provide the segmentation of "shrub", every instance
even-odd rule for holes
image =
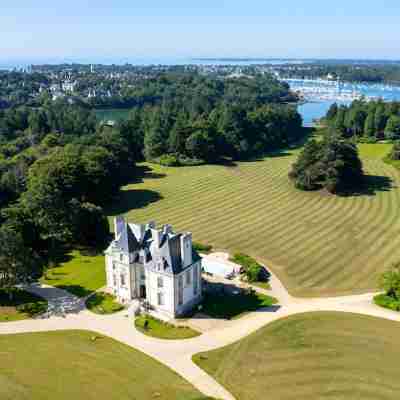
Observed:
[[[244,268],[244,272],[249,282],[268,281],[269,277],[269,274],[264,267],[260,264],[253,258],[243,253],[237,253],[233,255],[232,261],[240,265]]]
[[[256,282],[260,280],[261,274],[262,266],[257,263],[252,263],[246,271],[246,275],[249,282]]]
[[[400,311],[400,301],[386,294],[380,294],[376,296],[375,295],[374,300],[375,304],[382,307],[396,311]]]
[[[358,139],[358,141],[359,143],[374,144],[378,142],[378,139],[375,137],[363,136]]]
[[[181,165],[179,160],[177,156],[173,154],[165,154],[158,158],[158,160],[159,164],[164,166],[171,167],[177,166]]]
[[[16,307],[17,311],[28,314],[31,316],[38,315],[43,313],[47,311],[48,306],[46,301],[40,301],[36,302],[33,302],[21,304]]]
[[[207,244],[203,244],[198,242],[193,242],[193,249],[198,252],[208,253],[209,252],[212,250],[212,246]]]

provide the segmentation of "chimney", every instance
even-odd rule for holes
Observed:
[[[155,229],[156,225],[155,221],[151,221],[146,225],[146,229]]]
[[[180,238],[181,242],[181,253],[182,263],[183,267],[187,267],[193,263],[192,252],[192,234],[190,233],[184,233],[186,234],[182,234]]]
[[[123,229],[125,224],[125,220],[123,216],[118,216],[114,218],[114,228],[115,240],[117,240],[118,236],[121,232]]]
[[[163,233],[164,235],[172,233],[172,226],[168,224],[165,224],[163,227]]]
[[[153,240],[156,247],[157,248],[161,247],[160,246],[162,231],[161,231],[157,229],[151,229],[152,235]]]

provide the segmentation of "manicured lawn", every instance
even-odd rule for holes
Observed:
[[[42,400],[46,399],[69,400],[139,400],[150,399],[173,400],[199,400],[204,398],[194,387],[168,368],[151,358],[138,351],[106,337],[99,337],[94,333],[86,331],[64,331],[0,336],[0,399],[5,400]]]
[[[86,307],[91,311],[97,314],[111,314],[123,310],[124,306],[117,302],[114,296],[110,294],[101,292],[97,292],[92,295],[86,300]]]
[[[40,297],[20,289],[17,289],[13,291],[12,299],[10,299],[9,294],[4,291],[0,290],[0,323],[25,319],[29,318],[47,311],[47,301]]]
[[[381,160],[382,159],[389,154],[393,146],[391,143],[383,143],[371,144],[362,143],[358,144],[358,145],[360,157],[367,158],[377,159]]]
[[[236,295],[228,292],[220,293],[206,293],[202,305],[202,312],[214,318],[231,319],[236,319],[250,312],[256,311],[261,308],[270,307],[278,302],[278,300],[272,297],[252,291],[238,291]]]
[[[84,297],[90,294],[94,291],[106,285],[105,266],[104,256],[102,254],[98,255],[93,255],[85,254],[77,250],[75,250],[66,255],[66,259],[57,266],[47,271],[46,276],[42,280],[43,283],[64,289],[80,297]]]
[[[311,313],[294,316],[276,321],[232,345],[213,351],[193,356],[195,362],[229,390],[237,400],[324,400],[398,400],[400,391],[400,382],[398,378],[398,367],[400,355],[398,340],[400,333],[400,323],[357,314],[333,313]]]
[[[366,193],[345,197],[331,196],[323,193],[303,192],[295,189],[288,179],[287,174],[298,150],[277,153],[273,156],[257,161],[239,163],[235,166],[210,165],[176,168],[147,164],[141,166],[149,168],[141,182],[124,187],[120,198],[109,211],[108,215],[125,214],[130,221],[145,222],[155,219],[159,224],[170,223],[177,230],[191,231],[195,241],[212,244],[214,248],[225,249],[231,253],[242,252],[250,255],[276,273],[293,295],[312,296],[343,294],[376,290],[379,275],[400,258],[400,176],[397,170],[379,159],[390,145],[361,145],[368,185]]]
[[[270,290],[271,288],[270,283],[268,282],[251,282],[251,285],[267,290]]]
[[[177,326],[161,321],[149,316],[140,316],[135,319],[135,326],[139,331],[148,336],[154,337],[162,339],[187,339],[195,337],[200,335],[200,333],[188,327],[181,326]],[[147,327],[146,329],[145,324],[147,320]]]

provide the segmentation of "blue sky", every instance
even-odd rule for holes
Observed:
[[[159,0],[146,1],[126,0],[34,0],[2,0],[0,11],[0,61],[20,60],[128,60],[138,58],[216,56],[274,57],[367,58],[400,58],[400,0],[339,0],[326,2],[322,0],[282,1],[258,0],[203,1]]]

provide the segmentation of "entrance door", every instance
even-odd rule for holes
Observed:
[[[146,286],[144,285],[140,285],[140,298],[146,299]]]

